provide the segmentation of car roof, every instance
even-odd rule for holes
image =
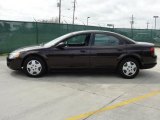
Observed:
[[[71,33],[73,34],[77,34],[90,33],[107,33],[118,34],[113,32],[101,30],[84,30],[82,31],[76,31]]]
[[[127,40],[133,43],[135,43],[135,41],[127,37],[117,33],[108,31],[100,30],[84,30],[82,31],[76,31],[69,34],[72,35],[76,35],[80,34],[93,33],[103,33],[115,35],[122,37],[122,38]]]
[[[78,31],[72,32],[67,34],[66,38],[74,35],[84,34],[91,33],[103,33],[115,35],[120,36],[124,39],[126,39],[132,42],[133,43],[134,43],[136,42],[131,39],[127,37],[117,33],[109,31],[99,30],[84,30],[82,31]]]

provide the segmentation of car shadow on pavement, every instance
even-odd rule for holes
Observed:
[[[54,71],[50,72],[43,76],[38,78],[32,78],[27,76],[21,71],[15,71],[11,72],[11,76],[18,79],[22,80],[35,81],[52,82],[69,83],[88,84],[86,83],[93,84],[160,84],[160,73],[155,71],[149,70],[141,70],[139,74],[136,78],[132,79],[125,79],[120,76],[116,73],[111,71]]]

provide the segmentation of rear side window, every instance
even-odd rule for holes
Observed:
[[[95,34],[93,45],[96,46],[114,46],[121,45],[122,44],[120,40],[113,36],[104,34]]]

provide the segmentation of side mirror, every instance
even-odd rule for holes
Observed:
[[[56,47],[56,48],[60,48],[61,49],[65,47],[67,45],[63,42],[59,43]]]

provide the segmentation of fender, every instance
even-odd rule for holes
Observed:
[[[44,52],[34,50],[34,51],[25,52],[25,54],[22,53],[21,58],[23,59],[22,64],[23,67],[24,60],[29,56],[33,55],[36,56],[34,55],[38,56],[43,59],[46,65],[48,66],[47,61],[48,61],[48,57],[44,54],[42,53]]]
[[[22,58],[24,58],[31,55],[36,55],[41,57],[45,59],[47,59],[47,57],[44,53],[43,55],[43,52],[37,51],[30,51],[25,54],[22,54]]]
[[[117,59],[118,63],[123,59],[125,58],[132,57],[139,60],[140,63],[142,63],[142,59],[143,60],[141,56],[138,54],[134,53],[130,54],[132,53],[128,54],[127,53],[125,54],[120,55]]]

